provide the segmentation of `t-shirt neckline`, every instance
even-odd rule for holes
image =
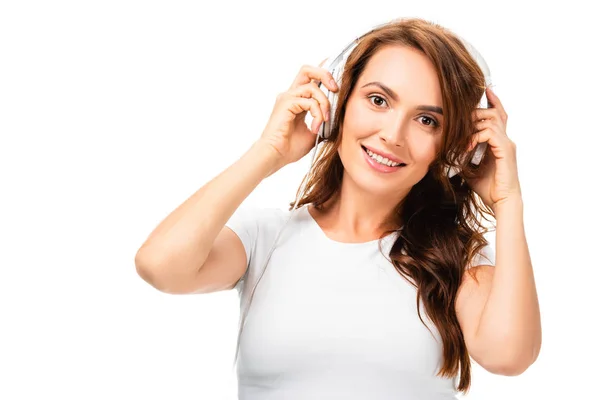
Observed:
[[[386,240],[390,238],[395,232],[389,234],[380,239],[375,239],[370,241],[364,242],[342,242],[335,240],[331,238],[325,233],[321,227],[313,217],[308,210],[308,204],[306,204],[301,207],[301,211],[306,215],[311,225],[313,226],[320,236],[320,237],[328,242],[338,246],[351,247],[366,247],[370,246],[377,245],[380,240]]]

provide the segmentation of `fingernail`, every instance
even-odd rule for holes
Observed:
[[[338,88],[338,86],[334,79],[332,79],[331,78],[330,83],[334,88]]]

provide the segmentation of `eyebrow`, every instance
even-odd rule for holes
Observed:
[[[363,88],[369,86],[377,86],[382,90],[395,101],[398,102],[398,96],[392,89],[385,85],[380,82],[375,81],[366,84],[361,87]],[[443,115],[443,111],[440,107],[428,105],[421,105],[415,108],[418,110],[422,110],[434,112]]]

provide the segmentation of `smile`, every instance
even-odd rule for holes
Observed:
[[[388,162],[388,164],[392,164],[392,166],[381,163],[378,159],[372,157],[369,152],[366,148],[361,146],[363,151],[362,152],[364,156],[365,160],[370,166],[374,170],[385,173],[395,172],[403,168],[403,167],[407,165],[403,163],[395,166],[392,163]]]

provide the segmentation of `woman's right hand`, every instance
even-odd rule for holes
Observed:
[[[331,91],[336,92],[338,88],[330,72],[325,68],[303,65],[293,83],[287,91],[279,94],[268,122],[259,140],[271,147],[278,153],[281,158],[280,167],[297,161],[306,155],[314,146],[316,140],[315,136],[321,125],[328,117],[330,109],[330,103],[322,90],[317,86],[317,82],[322,82]],[[313,119],[311,130],[309,130],[305,121],[306,112],[311,112]]]

